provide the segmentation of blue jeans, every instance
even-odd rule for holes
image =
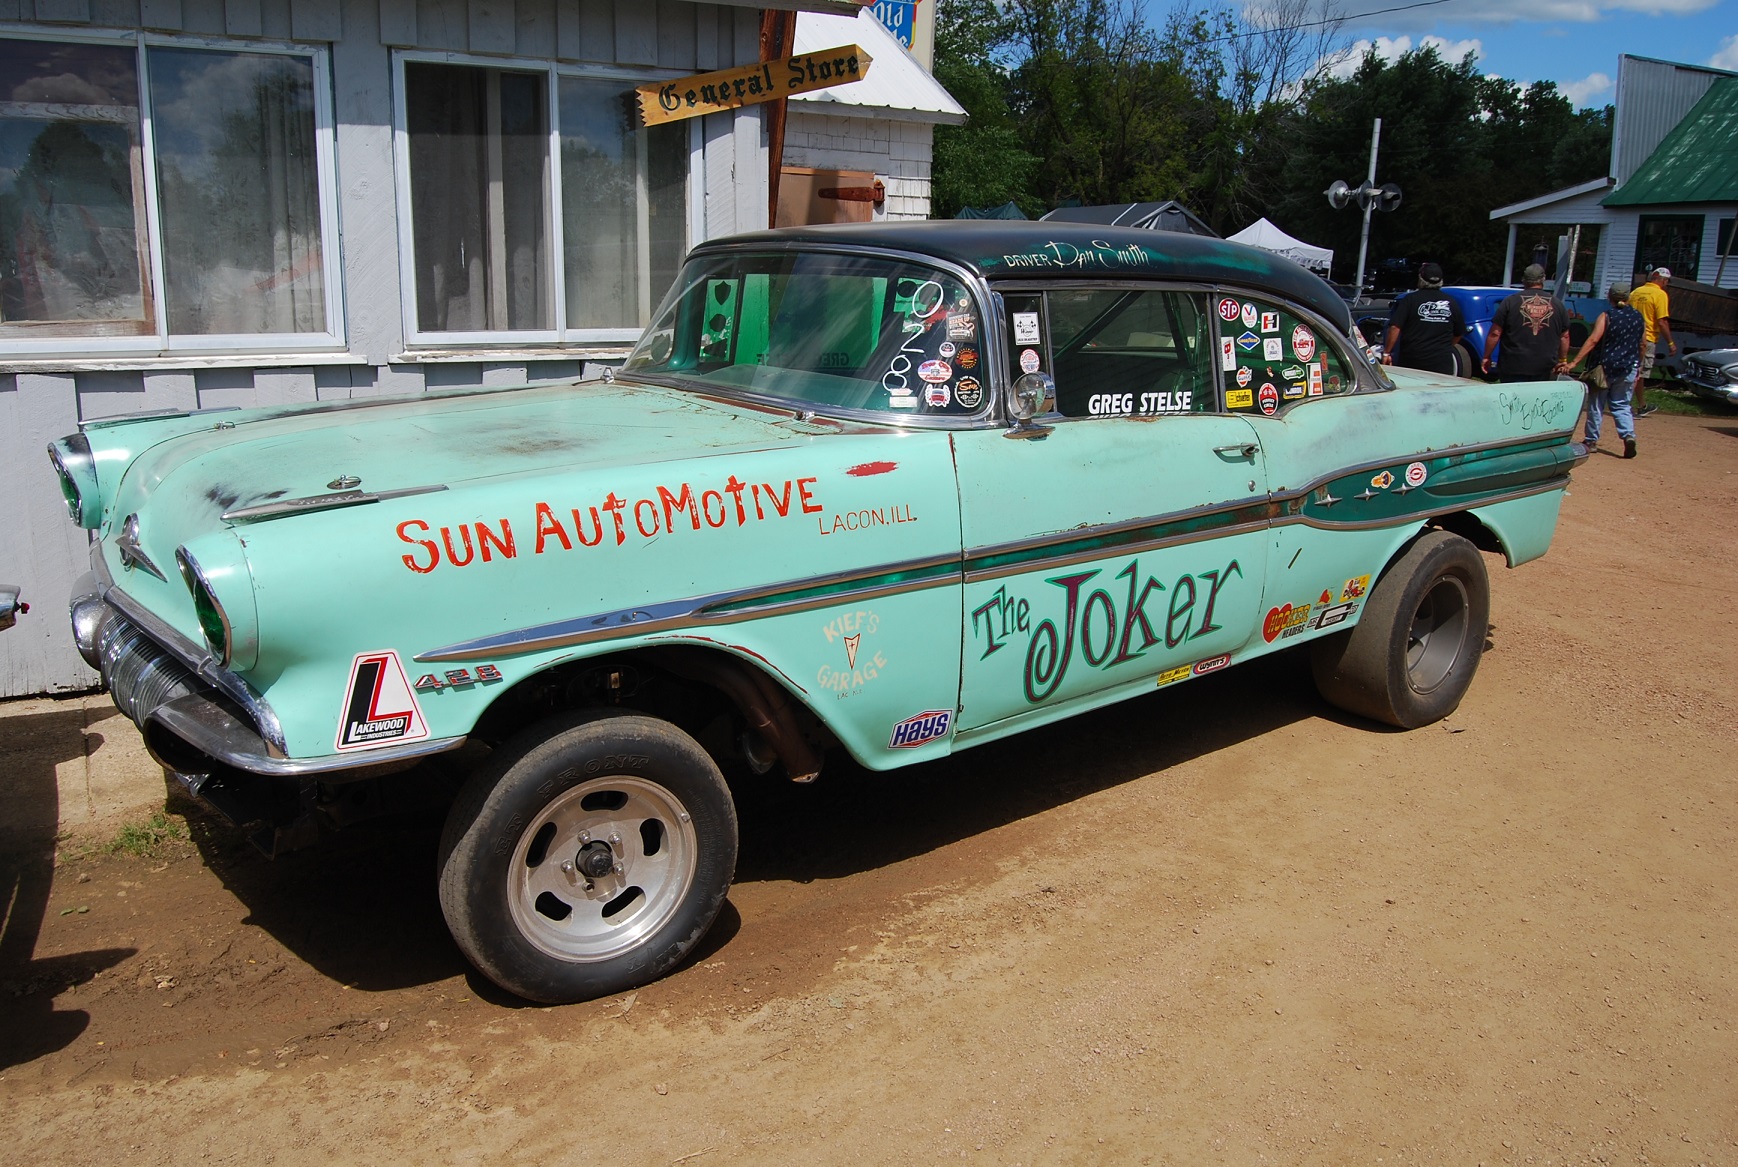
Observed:
[[[1631,395],[1634,384],[1634,369],[1614,378],[1610,370],[1605,370],[1609,388],[1604,390],[1590,389],[1585,434],[1585,442],[1591,446],[1599,440],[1602,427],[1602,412],[1609,411],[1615,421],[1619,438],[1632,439],[1635,435],[1631,406]]]

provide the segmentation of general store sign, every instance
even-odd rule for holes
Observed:
[[[643,123],[649,126],[794,96],[860,80],[867,74],[872,58],[855,44],[770,61],[640,86],[636,90]]]

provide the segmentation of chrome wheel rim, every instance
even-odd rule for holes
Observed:
[[[680,799],[658,783],[625,774],[592,778],[557,795],[520,833],[509,868],[507,894],[511,915],[521,934],[540,951],[563,961],[588,962],[611,959],[640,945],[675,915],[694,885],[698,851],[696,831]],[[596,874],[603,848],[608,848],[608,872]]]
[[[1449,676],[1463,653],[1470,610],[1470,602],[1464,583],[1456,576],[1445,576],[1435,581],[1422,599],[1411,623],[1406,648],[1407,683],[1418,693],[1430,693]]]

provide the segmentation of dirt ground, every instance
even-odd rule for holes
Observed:
[[[469,972],[445,933],[433,890],[434,816],[359,829],[322,850],[267,863],[224,827],[193,816],[191,837],[142,858],[93,846],[163,806],[164,786],[129,725],[101,697],[0,706],[0,1164],[773,1163],[1738,1164],[1738,743],[1732,681],[1738,674],[1738,420],[1658,416],[1641,422],[1642,457],[1596,456],[1576,474],[1551,554],[1514,572],[1494,560],[1491,645],[1467,701],[1444,725],[1388,733],[1334,713],[1315,696],[1299,653],[1258,662],[938,764],[879,777],[836,763],[816,786],[749,792],[739,882],[697,961],[637,993],[555,1010],[512,1001]]]

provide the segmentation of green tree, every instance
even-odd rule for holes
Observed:
[[[966,206],[991,207],[1014,201],[1033,218],[1048,209],[1031,192],[1030,181],[1039,159],[1026,150],[1007,101],[1008,76],[999,60],[1005,53],[1011,29],[993,0],[937,0],[934,76],[967,111],[969,120],[964,126],[940,126],[935,130],[932,175],[932,215],[949,218]]]

